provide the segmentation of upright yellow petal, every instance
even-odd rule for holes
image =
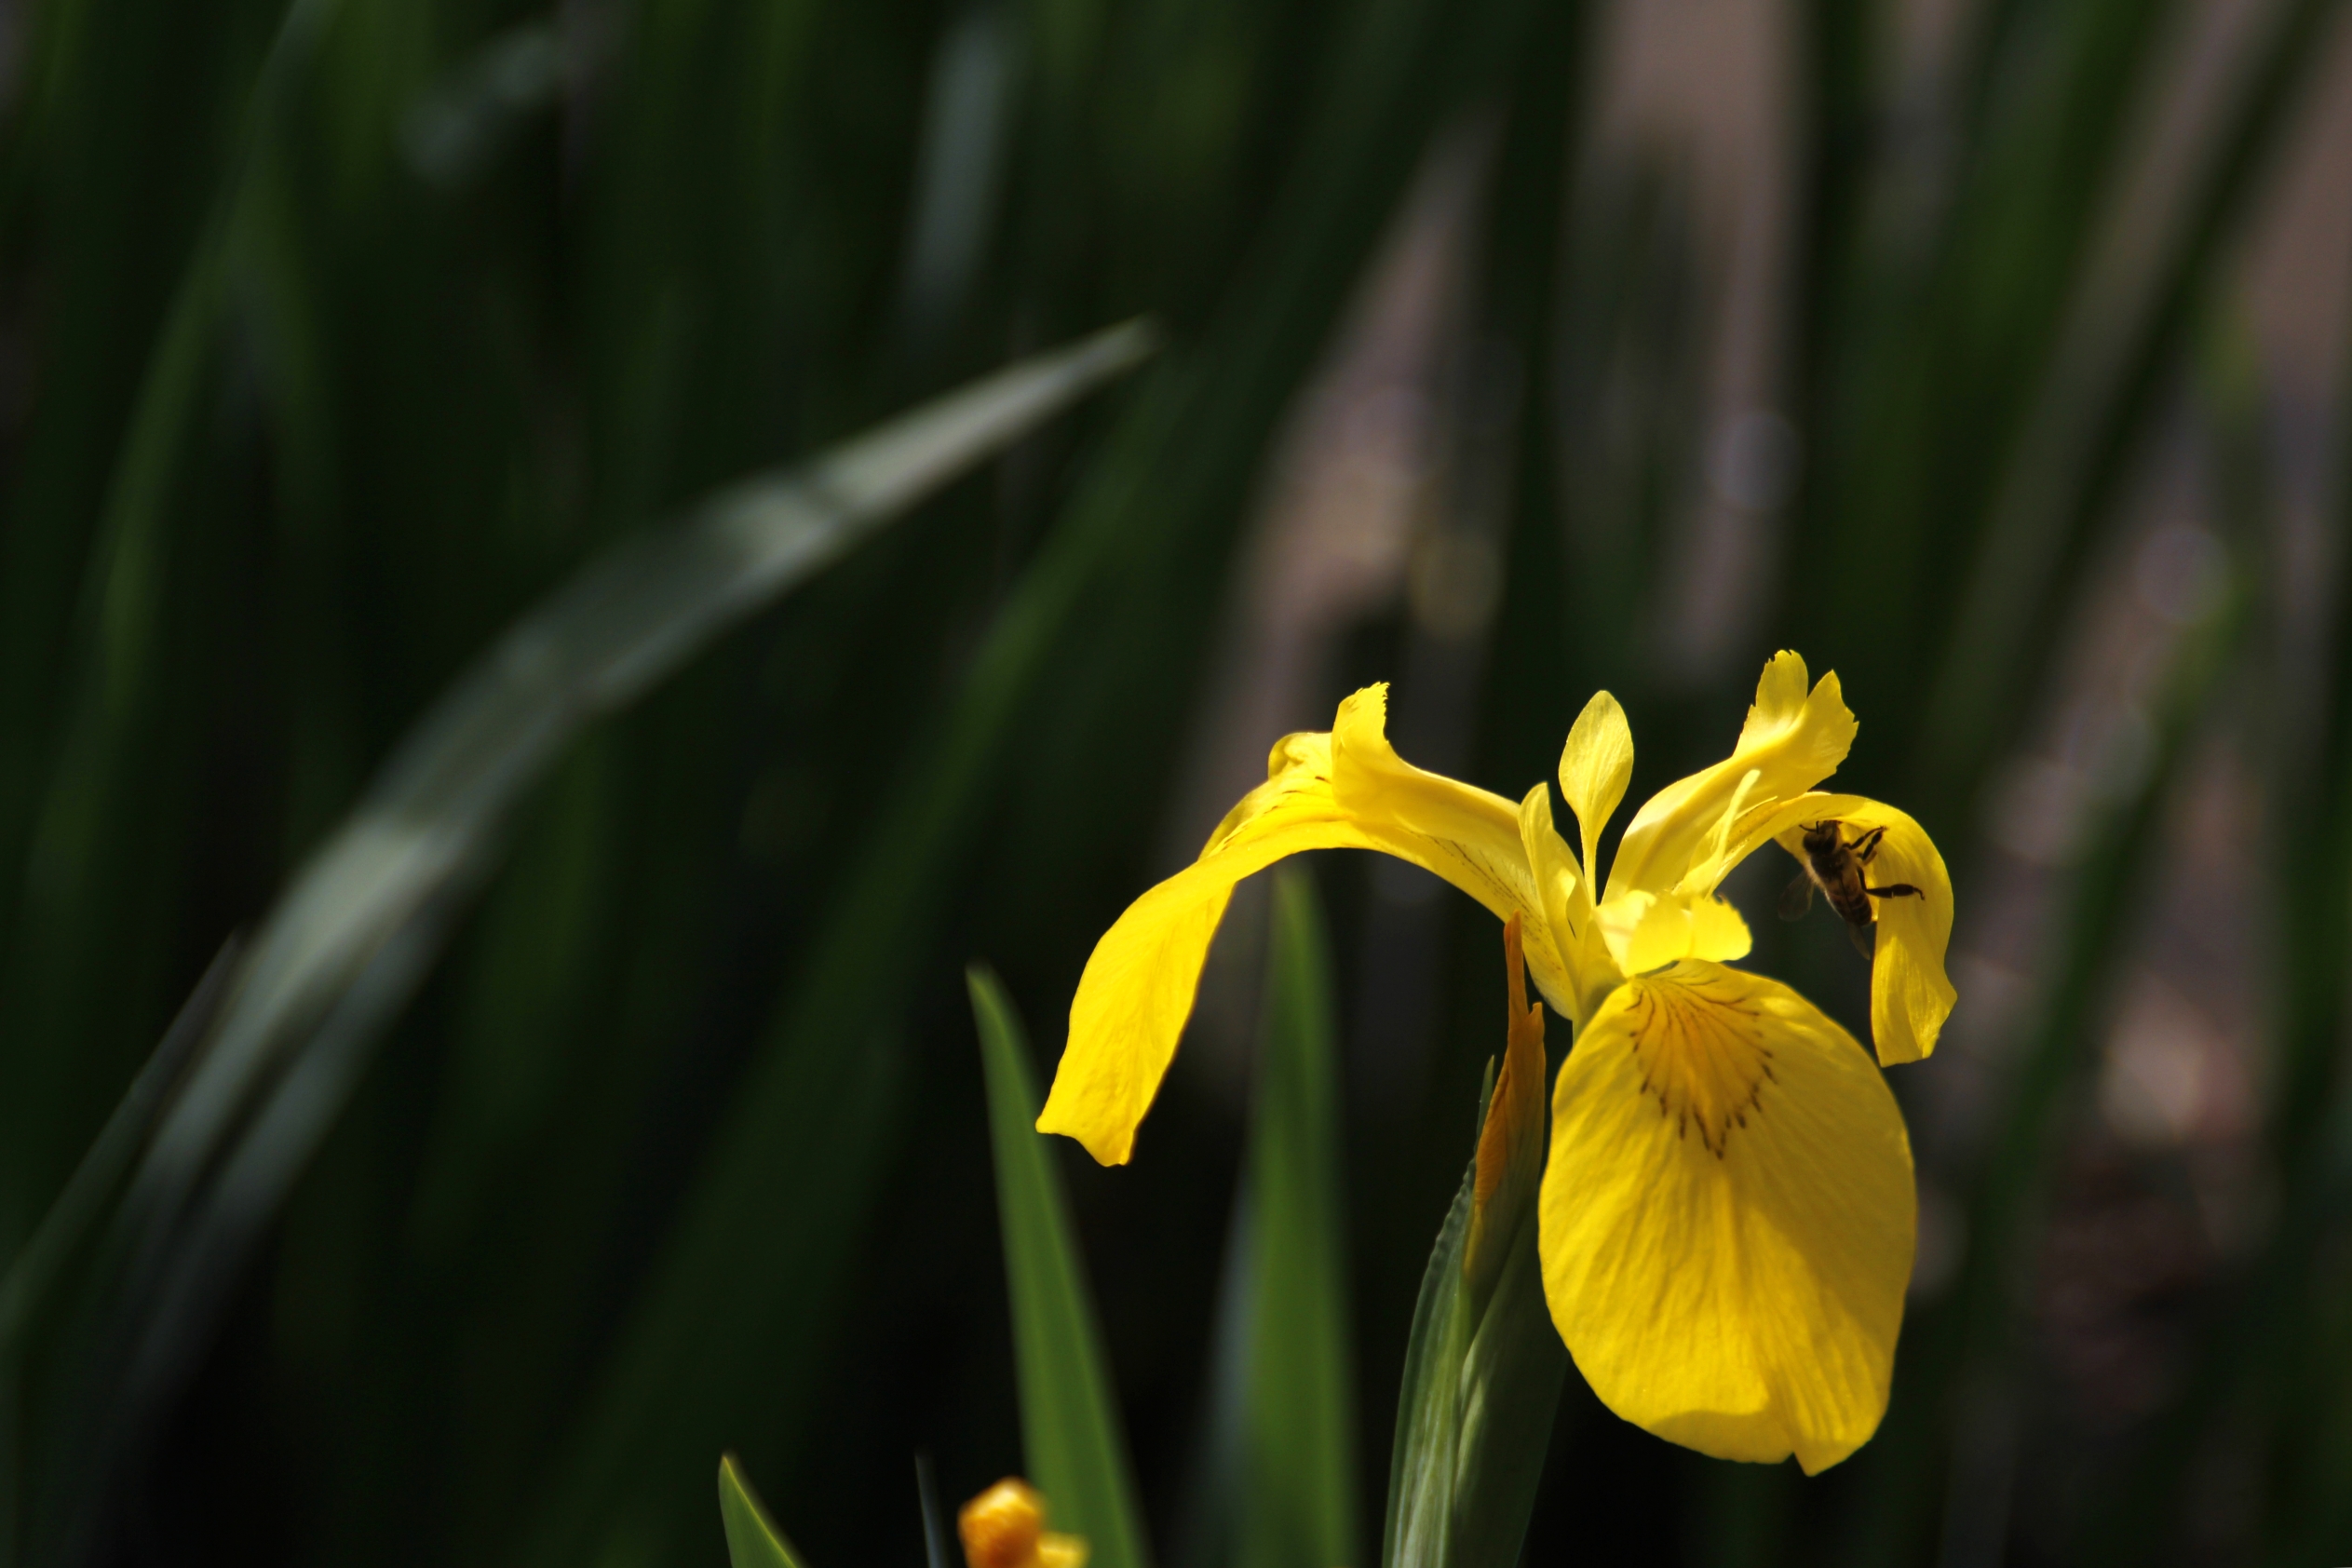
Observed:
[[[1557,1326],[1588,1383],[1614,1412],[1661,1437],[1718,1457],[1772,1463],[1793,1453],[1808,1474],[1839,1462],[1870,1438],[1884,1413],[1916,1235],[1912,1161],[1902,1117],[1876,1068],[1853,1038],[1784,984],[1696,960],[1625,983],[1599,1010],[1567,1058],[1554,1091],[1551,1150],[1538,1212],[1547,1293]]]
[[[1563,749],[1558,772],[1563,799],[1579,821],[1583,849],[1582,865],[1597,869],[1597,846],[1601,832],[1626,793],[1632,768],[1634,748],[1624,710],[1611,693],[1596,692],[1573,725]]]
[[[1884,829],[1863,871],[1865,885],[1873,888],[1913,887],[1916,894],[1872,898],[1876,915],[1872,980],[1872,1030],[1879,1061],[1886,1065],[1915,1061],[1930,1055],[1957,997],[1944,965],[1953,917],[1954,898],[1946,866],[1933,843],[1917,821],[1895,807],[1857,795],[1821,794],[1799,798],[1762,823],[1791,855],[1802,860],[1804,828],[1820,821],[1839,821],[1847,843],[1864,840],[1873,830]]]
[[[1580,1024],[1622,978],[1595,915],[1590,883],[1553,825],[1548,786],[1539,783],[1522,800],[1519,813],[1521,840],[1544,922],[1530,928],[1548,935],[1554,947],[1553,965],[1566,976],[1566,995],[1554,1001],[1571,1020]],[[1539,959],[1531,958],[1540,976],[1543,966]]]
[[[1037,1127],[1076,1137],[1103,1164],[1125,1163],[1193,1007],[1201,966],[1236,882],[1291,854],[1321,847],[1375,849],[1422,866],[1471,895],[1500,918],[1521,912],[1529,925],[1528,958],[1540,988],[1565,1012],[1571,989],[1533,886],[1513,804],[1498,796],[1411,766],[1398,758],[1385,737],[1385,685],[1358,691],[1342,705],[1332,733],[1289,736],[1273,749],[1268,779],[1227,814],[1195,863],[1137,899],[1096,945],[1073,1000],[1069,1040]]]
[[[1856,719],[1844,704],[1836,674],[1829,673],[1807,692],[1805,661],[1793,652],[1781,652],[1767,664],[1732,757],[1669,786],[1643,804],[1627,829],[1606,884],[1608,896],[1633,889],[1658,891],[1676,886],[1710,846],[1710,839],[1736,803],[1742,813],[1807,791],[1842,764],[1858,729]]]

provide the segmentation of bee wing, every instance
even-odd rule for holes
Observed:
[[[1845,928],[1856,950],[1867,960],[1874,961],[1874,939],[1875,922],[1865,924],[1846,923]]]
[[[1802,919],[1810,910],[1816,885],[1809,872],[1801,871],[1787,886],[1779,899],[1778,912],[1779,919],[1791,922]]]

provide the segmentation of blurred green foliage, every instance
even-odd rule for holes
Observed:
[[[1210,1345],[1196,1485],[1175,1527],[1187,1563],[1271,1568],[1300,1561],[1362,1561],[1358,1402],[1348,1263],[1337,990],[1328,931],[1309,873],[1292,865],[1274,873],[1248,1141],[1237,1183]]]
[[[1101,1334],[1052,1142],[1034,1127],[1045,1098],[1035,1083],[1025,1032],[994,975],[976,967],[968,977],[983,1061],[1021,1393],[1023,1470],[1047,1498],[1052,1524],[1088,1540],[1088,1561],[1115,1568],[1146,1568],[1150,1559]]]
[[[723,1458],[719,1472],[719,1493],[723,1523],[731,1568],[801,1568],[778,1527],[772,1521],[732,1453]]]
[[[0,1249],[16,1257],[224,941],[255,922],[447,686],[582,563],[746,475],[797,459],[1009,359],[1142,311],[1170,349],[1130,387],[1027,440],[598,725],[533,794],[456,928],[221,1308],[186,1332],[127,1427],[88,1405],[90,1369],[125,1311],[105,1266],[74,1269],[0,1386],[0,1533],[6,1552],[114,1561],[710,1562],[710,1459],[738,1449],[818,1561],[914,1561],[909,1450],[927,1448],[951,1497],[1015,1467],[1017,1401],[980,1078],[957,973],[985,957],[1033,1018],[1063,1007],[1093,936],[1164,867],[1156,856],[1241,524],[1280,423],[1435,135],[1493,115],[1469,332],[1514,370],[1501,605],[1470,702],[1466,777],[1513,792],[1548,775],[1571,715],[1597,685],[1644,715],[1637,794],[1721,753],[1754,660],[1772,646],[1838,669],[1865,724],[1854,786],[1912,808],[1940,839],[1966,919],[1990,779],[2048,694],[2129,480],[2184,399],[2235,472],[2259,474],[2261,410],[2204,362],[2230,250],[2270,176],[2343,8],[2282,0],[2257,28],[2140,277],[2099,275],[2098,230],[2187,7],[2133,0],[1988,0],[1965,21],[1951,129],[1926,161],[1902,131],[1873,0],[1794,8],[1804,197],[1787,314],[1799,483],[1762,620],[1720,688],[1695,695],[1653,656],[1703,442],[1700,257],[1670,172],[1584,179],[1595,15],[1534,0],[46,0],[7,15],[22,30],[0,128]],[[1818,1483],[1704,1464],[1619,1428],[1570,1377],[1526,1552],[1532,1560],[1960,1562],[2165,1559],[2217,1441],[2237,1458],[2265,1561],[2352,1556],[2343,970],[2352,935],[2352,638],[2284,682],[2262,601],[2279,507],[2257,481],[2229,489],[2237,601],[2182,652],[2158,760],[2093,826],[2040,979],[2055,1001],[1988,1109],[1990,1153],[1935,1172],[1976,1219],[1960,1280],[1909,1324],[1880,1438]],[[2263,1160],[2279,1201],[2245,1262],[2207,1280],[2177,1314],[2189,1371],[2170,1404],[2124,1432],[2078,1437],[2038,1403],[2024,1302],[2056,1152],[2182,771],[2171,764],[2249,689],[2286,808],[2264,868],[2279,936]],[[1180,1075],[1147,1132],[1146,1157],[1112,1174],[1061,1160],[1101,1301],[1144,1514],[1173,1535],[1195,1443],[1242,1129]],[[1427,1091],[1398,1106],[1348,1103],[1346,1226],[1360,1500],[1376,1496],[1390,1389],[1458,1164],[1463,1109],[1499,1042],[1490,926],[1444,924],[1440,1045]],[[1760,931],[1764,962],[1856,1017],[1843,948]],[[1349,864],[1324,867],[1342,975],[1359,960],[1371,897]],[[1400,614],[1358,628],[1331,682],[1398,674]]]

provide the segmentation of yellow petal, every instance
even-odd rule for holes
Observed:
[[[1917,821],[1895,807],[1855,795],[1827,794],[1801,798],[1781,814],[1789,818],[1773,835],[1802,861],[1805,826],[1828,819],[1842,823],[1845,839],[1851,844],[1875,829],[1885,829],[1863,872],[1866,887],[1886,888],[1906,885],[1919,889],[1916,895],[1872,899],[1876,916],[1872,981],[1872,1030],[1879,1061],[1886,1066],[1919,1061],[1931,1054],[1957,996],[1943,966],[1953,919],[1953,896],[1948,872],[1939,851]]]
[[[1723,899],[1710,897],[1690,900],[1691,934],[1689,954],[1692,958],[1718,961],[1733,961],[1749,955],[1753,940],[1745,921],[1735,907]]]
[[[1611,693],[1596,692],[1573,725],[1560,760],[1559,776],[1563,799],[1579,822],[1583,849],[1582,865],[1597,868],[1597,846],[1601,832],[1625,794],[1632,769],[1633,749],[1629,726],[1620,705]]]
[[[1607,881],[1608,896],[1633,889],[1657,891],[1676,886],[1703,857],[1736,798],[1745,812],[1807,791],[1842,764],[1859,726],[1843,701],[1836,674],[1827,674],[1807,693],[1805,664],[1795,653],[1782,652],[1767,664],[1732,757],[1669,786],[1644,804],[1628,827]]]
[[[1563,1340],[1594,1392],[1620,1416],[1669,1440],[1722,1458],[1772,1463],[1793,1453],[1809,1474],[1840,1461],[1871,1437],[1884,1413],[1914,1244],[1915,1199],[1905,1125],[1881,1075],[1854,1039],[1786,985],[1714,964],[1687,961],[1660,975],[1631,979],[1594,1015],[1563,1065],[1554,1092],[1551,1151],[1540,1201],[1539,1232],[1548,1299]]]
[[[1619,895],[1602,907],[1600,917],[1604,935],[1623,974],[1642,975],[1686,957],[1727,961],[1746,956],[1753,942],[1744,920],[1731,904],[1710,895],[1655,894],[1638,891]]]
[[[1213,833],[1197,861],[1137,899],[1096,945],[1073,1000],[1069,1040],[1037,1127],[1075,1137],[1103,1164],[1124,1163],[1176,1048],[1195,998],[1200,967],[1236,882],[1287,856],[1310,848],[1372,848],[1422,866],[1468,893],[1501,918],[1520,912],[1529,923],[1528,958],[1540,988],[1565,1011],[1570,987],[1534,893],[1513,805],[1500,797],[1413,767],[1398,758],[1385,737],[1385,685],[1361,690],[1342,704],[1332,733],[1291,735],[1274,748],[1267,781],[1238,804]]]
[[[1554,1001],[1571,1020],[1580,1024],[1622,978],[1595,916],[1589,880],[1582,875],[1575,855],[1553,826],[1548,786],[1538,783],[1522,800],[1519,813],[1521,840],[1544,921],[1535,930],[1548,930],[1557,967],[1566,976],[1566,995]]]

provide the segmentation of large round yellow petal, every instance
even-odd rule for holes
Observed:
[[[1037,1128],[1075,1137],[1103,1164],[1124,1163],[1168,1067],[1194,1003],[1200,968],[1235,883],[1289,855],[1320,847],[1375,849],[1422,866],[1467,892],[1501,918],[1520,912],[1527,926],[1527,957],[1539,987],[1564,1013],[1570,990],[1527,865],[1516,806],[1501,797],[1413,767],[1398,757],[1385,737],[1386,685],[1363,689],[1343,702],[1331,733],[1288,736],[1272,751],[1268,780],[1239,803],[1220,825],[1194,864],[1139,897],[1098,943],[1073,1000],[1069,1040]]]
[[[1911,1156],[1901,1116],[1878,1071],[1858,1042],[1786,985],[1717,964],[1692,960],[1622,985],[1586,1027],[1561,1071],[1553,1097],[1553,1135],[1538,1214],[1547,1292],[1555,1321],[1581,1372],[1611,1410],[1661,1437],[1718,1457],[1771,1463],[1794,1454],[1808,1474],[1839,1462],[1870,1438],[1884,1413],[1914,1245],[1915,1203]]]
[[[1729,809],[1750,809],[1805,792],[1833,772],[1844,760],[1859,727],[1832,671],[1808,689],[1806,667],[1798,654],[1783,651],[1767,663],[1732,757],[1669,785],[1643,804],[1627,828],[1605,885],[1607,898],[1629,890],[1663,891],[1676,885],[1706,849]]]

